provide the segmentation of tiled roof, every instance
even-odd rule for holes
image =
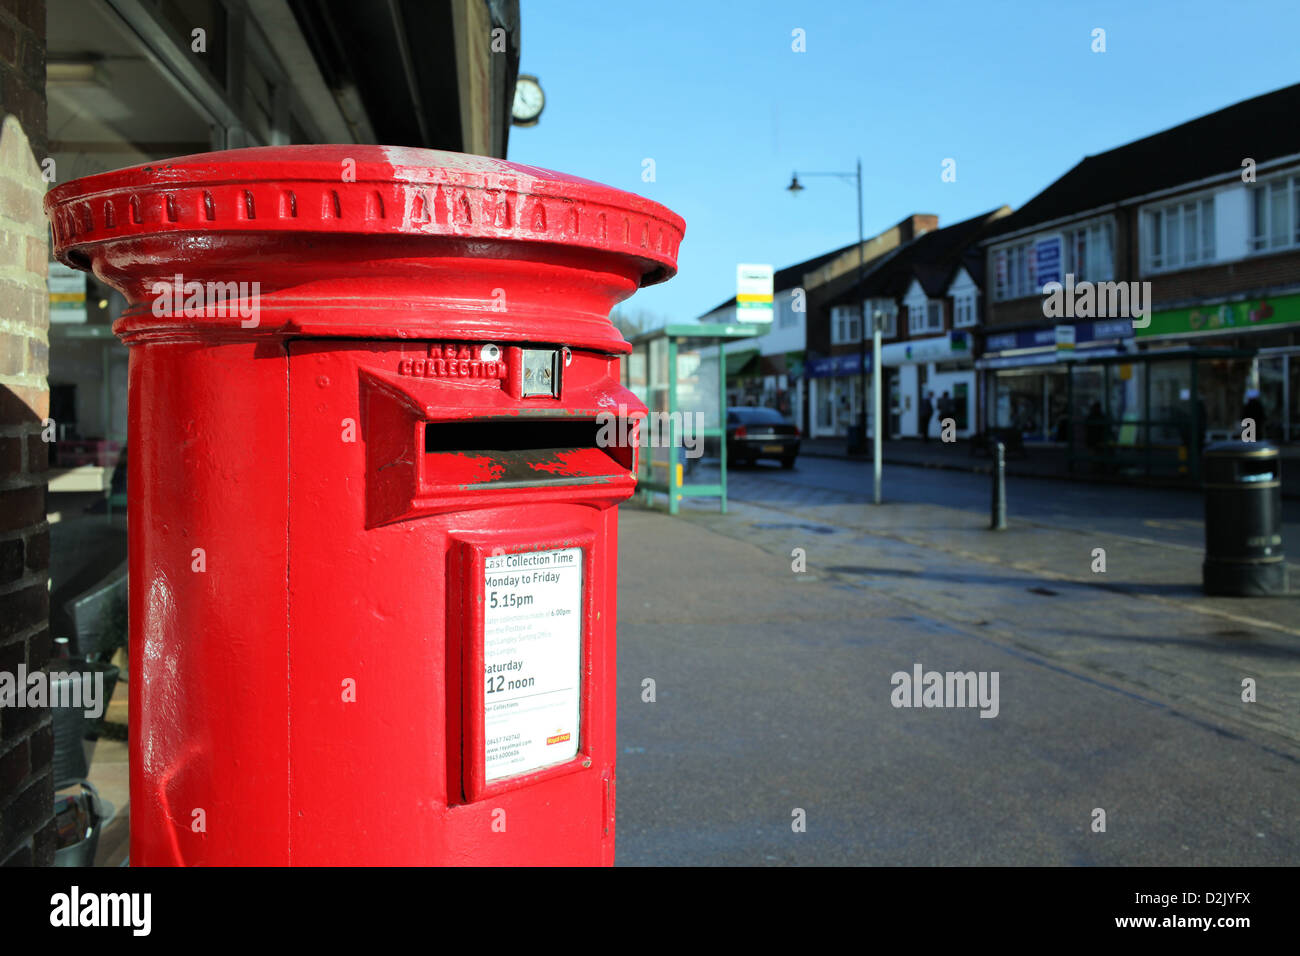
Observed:
[[[1204,116],[1100,154],[1087,157],[1011,215],[999,221],[988,235],[999,235],[1221,174],[1241,172],[1243,159],[1249,157],[1259,163],[1300,152],[1300,83],[1240,102]]]

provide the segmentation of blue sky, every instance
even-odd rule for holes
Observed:
[[[734,293],[736,262],[771,262],[777,269],[855,240],[854,186],[829,178],[808,179],[797,199],[784,190],[793,170],[850,170],[863,159],[865,233],[871,235],[914,212],[936,213],[944,226],[1006,203],[1017,208],[1082,158],[1258,94],[1300,82],[1300,3],[1182,0],[1103,2],[936,2],[656,0],[522,0],[522,71],[538,75],[548,100],[539,126],[511,130],[509,159],[579,175],[648,196],[681,214],[688,224],[676,278],[638,293],[625,305],[676,321],[690,321]],[[1105,29],[1106,53],[1091,52],[1093,28]],[[940,180],[944,159],[956,159],[956,183]],[[805,30],[807,52],[792,52],[792,30]],[[656,182],[642,181],[643,159],[655,160]]]

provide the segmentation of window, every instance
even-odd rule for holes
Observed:
[[[1147,270],[1155,271],[1176,269],[1214,260],[1215,255],[1214,232],[1214,202],[1212,196],[1198,200],[1170,204],[1146,212],[1144,224],[1144,259]]]
[[[929,301],[927,304],[927,321],[926,330],[933,331],[941,330],[943,326],[943,316],[942,303],[938,301]]]
[[[764,407],[753,406],[729,409],[728,419],[729,423],[749,425],[778,425],[791,423],[788,418],[775,409]]]
[[[853,306],[833,306],[831,320],[831,338],[832,344],[843,344],[857,342],[860,338],[859,328],[860,308]]]
[[[1114,222],[1110,219],[1102,219],[1065,231],[1065,273],[1073,275],[1076,282],[1085,281],[1108,281],[1114,278]]]
[[[898,306],[893,300],[877,300],[872,303],[873,315],[879,314],[882,338],[892,338],[897,336],[897,322]]]
[[[1024,297],[1039,294],[1041,290],[1036,287],[1036,265],[1033,253],[1033,241],[1028,241],[994,250],[995,298],[1000,301]]]
[[[918,299],[908,301],[909,323],[909,332],[914,333],[923,333],[942,330],[943,324],[942,303],[936,300]]]
[[[972,291],[968,294],[954,296],[954,328],[973,327],[976,323],[976,293]]]
[[[1274,179],[1257,185],[1252,189],[1252,250],[1259,251],[1286,248],[1300,243],[1300,177],[1294,176]]]
[[[1063,231],[1063,272],[1074,275],[1076,281],[1108,281],[1114,277],[1114,221],[1106,217]],[[1040,236],[993,250],[994,301],[1001,301],[1042,294],[1036,273],[1036,246]]]

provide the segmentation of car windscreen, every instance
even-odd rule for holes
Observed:
[[[729,414],[734,415],[741,424],[750,425],[768,425],[785,424],[787,419],[774,409],[753,407],[729,408]]]

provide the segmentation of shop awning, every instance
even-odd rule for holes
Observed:
[[[760,351],[757,347],[747,349],[740,349],[726,354],[726,376],[729,378],[756,373]]]

